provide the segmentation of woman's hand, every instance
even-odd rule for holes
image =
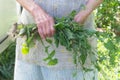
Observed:
[[[40,33],[41,38],[51,37],[54,33],[55,31],[53,25],[54,25],[54,21],[52,17],[47,14],[41,7],[34,2],[34,0],[17,0],[23,7],[31,13],[34,18],[34,19],[36,22],[38,29],[39,35]]]
[[[46,37],[50,37],[54,35],[55,30],[53,26],[54,26],[54,19],[44,11],[42,10],[38,7],[36,8],[32,11],[32,13],[34,18],[36,22],[38,29],[38,31],[42,39],[45,39]]]
[[[86,20],[89,15],[89,13],[87,11],[83,10],[79,12],[74,18],[74,20],[78,23],[83,24]]]
[[[86,5],[85,9],[81,11],[75,16],[74,20],[79,23],[83,24],[87,18],[93,11],[95,9],[104,1],[102,0],[88,0]]]

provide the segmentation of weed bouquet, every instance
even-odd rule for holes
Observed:
[[[94,54],[94,53],[91,48],[91,46],[88,41],[88,38],[94,35],[95,35],[95,31],[89,30],[83,28],[83,25],[81,25],[73,21],[73,19],[76,13],[74,10],[71,14],[65,17],[59,18],[55,18],[55,23],[54,27],[56,31],[56,32],[53,37],[54,37],[54,43],[51,39],[47,38],[46,41],[47,42],[51,44],[55,44],[57,48],[60,45],[64,46],[67,50],[72,52],[73,54],[73,60],[75,61],[73,61],[76,66],[80,64],[80,65],[84,65],[87,57],[89,53],[90,54]],[[34,41],[33,41],[34,39],[39,40],[40,40],[45,48],[45,52],[46,52],[48,56],[43,60],[46,61],[48,65],[54,65],[58,63],[58,62],[57,58],[54,58],[55,52],[55,50],[51,51],[53,52],[48,52],[48,48],[51,46],[45,46],[42,40],[37,31],[37,26],[35,24],[31,24],[25,25],[20,24],[19,26],[18,24],[19,34],[21,36],[26,36],[26,40],[25,43],[22,44],[22,49],[21,49],[23,54],[27,54],[29,53],[29,49],[35,45]],[[84,66],[83,69],[85,69]]]

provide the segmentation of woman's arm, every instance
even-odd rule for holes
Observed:
[[[100,5],[103,1],[104,0],[88,0],[86,7],[86,10],[88,13],[89,14]]]
[[[85,9],[84,9],[77,14],[74,19],[75,21],[80,23],[84,23],[87,18],[93,11],[95,9],[101,4],[103,0],[88,0],[87,5],[86,3]]]
[[[33,14],[35,10],[39,8],[39,9],[41,13],[44,12],[42,8],[36,4],[33,0],[17,0],[17,2],[18,2],[27,10],[33,15],[35,14]]]
[[[44,38],[49,37],[53,35],[55,31],[53,25],[54,25],[54,21],[52,17],[49,15],[39,6],[32,0],[17,0],[23,7],[31,13],[34,18],[34,19],[36,22],[38,29],[38,31],[41,37]]]

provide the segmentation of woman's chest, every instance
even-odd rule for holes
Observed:
[[[82,6],[84,6],[86,2],[85,0],[35,0],[35,1],[39,6],[40,4],[40,8],[41,7],[48,13],[53,16],[60,17],[68,15],[68,14],[74,10],[79,11],[81,10]]]

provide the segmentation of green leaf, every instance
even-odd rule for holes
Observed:
[[[70,14],[70,15],[68,16],[73,18],[76,14],[77,13],[74,9]]]
[[[101,67],[99,65],[95,65],[95,67],[99,72],[101,69]]]
[[[23,29],[20,29],[19,35],[22,36],[26,34],[26,28],[21,28]]]
[[[69,30],[71,29],[65,29],[64,33],[65,32],[67,33],[65,33],[70,41],[71,38],[72,39],[74,39],[74,36],[72,31]]]
[[[55,50],[54,50],[49,54],[48,55],[48,57],[43,59],[44,61],[51,60],[55,54]],[[49,46],[47,46],[46,49],[46,53],[48,53],[48,51]]]
[[[85,72],[89,72],[94,70],[92,69],[91,69],[83,67],[83,69]]]
[[[46,37],[46,41],[50,44],[52,44],[52,40],[47,38]]]
[[[29,38],[31,33],[30,32],[29,28],[27,27],[26,26],[27,35],[26,33],[27,37],[27,40]]]
[[[48,56],[52,58],[55,54],[55,50],[54,50],[49,54],[50,55]]]
[[[45,58],[42,60],[47,61],[52,59],[49,57]]]
[[[111,50],[115,49],[115,46],[111,40],[108,40],[108,42],[104,43],[104,45],[107,49]]]
[[[53,26],[57,29],[61,29],[65,28],[64,23],[60,22],[54,25],[56,26]]]
[[[34,46],[35,44],[34,39],[34,35],[33,35],[29,37],[26,41],[28,45],[30,48]]]
[[[55,50],[54,50],[49,54],[48,48],[51,46],[47,46],[46,48],[45,46],[45,52],[47,53],[48,57],[43,59],[44,61],[51,60],[55,54]]]
[[[54,36],[54,40],[55,42],[54,43],[58,49],[59,43],[59,37],[57,36],[59,36],[57,32]]]
[[[59,44],[59,40],[57,39],[56,38],[55,43],[55,44],[58,49]]]
[[[48,48],[51,46],[47,46],[46,48],[45,46],[45,52],[48,53]]]
[[[55,59],[50,60],[48,63],[48,65],[53,66],[51,65],[56,65],[58,63],[58,59],[55,58]]]
[[[83,65],[84,65],[87,57],[87,54],[85,53],[81,53],[80,60],[81,58],[82,64]]]
[[[62,45],[66,46],[66,43],[65,36],[61,31],[59,34],[59,43]]]

